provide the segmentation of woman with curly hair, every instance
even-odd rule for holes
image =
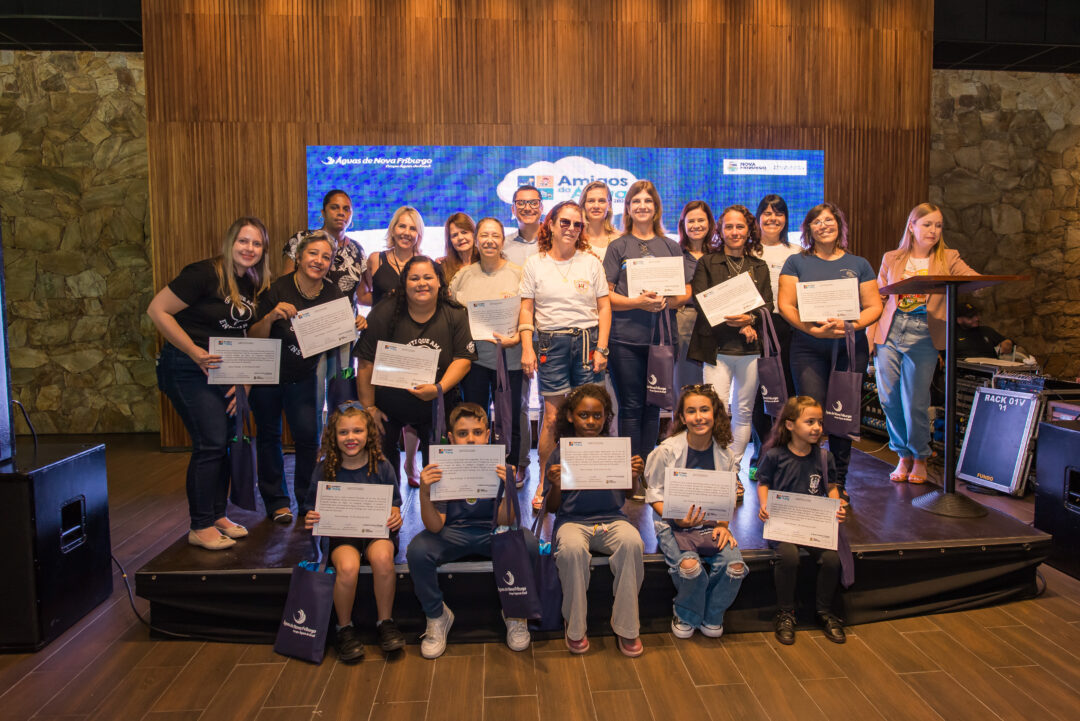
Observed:
[[[538,236],[539,252],[528,259],[523,270],[520,287],[521,305],[518,329],[521,333],[523,371],[528,375],[539,374],[540,393],[545,403],[543,424],[538,445],[539,460],[542,468],[554,446],[554,425],[559,404],[570,390],[583,384],[601,381],[607,362],[611,314],[607,285],[600,262],[589,252],[582,236],[584,217],[581,207],[572,201],[566,201],[553,207],[542,224]],[[537,346],[534,347],[533,330],[537,331]],[[542,479],[537,488],[538,497],[543,484]]]
[[[403,427],[408,424],[417,430],[424,465],[428,464],[428,450],[433,429],[433,403],[440,391],[446,395],[446,408],[452,408],[459,400],[458,386],[477,357],[465,309],[450,298],[431,259],[425,256],[415,256],[406,261],[402,269],[398,288],[383,302],[374,307],[368,317],[368,325],[357,345],[358,366],[357,383],[359,398],[370,413],[383,438],[383,453],[397,474],[400,470],[399,438]],[[433,348],[439,352],[435,383],[419,385],[408,390],[372,385],[372,376],[377,346],[380,341]]]

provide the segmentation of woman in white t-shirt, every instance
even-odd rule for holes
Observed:
[[[591,182],[584,187],[579,197],[579,203],[584,211],[586,225],[582,233],[588,248],[602,263],[609,243],[622,234],[614,228],[612,221],[613,215],[612,197],[609,186],[603,181],[596,180]]]
[[[883,295],[884,309],[876,325],[870,327],[867,334],[876,348],[874,359],[879,399],[885,413],[890,447],[899,457],[898,465],[889,478],[896,482],[924,483],[926,479],[926,459],[930,456],[928,411],[930,400],[930,386],[938,360],[938,351],[944,349],[946,338],[945,300],[943,295]],[[977,273],[960,258],[958,251],[946,248],[942,234],[943,218],[940,209],[931,203],[921,203],[910,211],[899,248],[884,255],[878,277],[878,286],[882,287],[916,275],[973,275]]]
[[[522,299],[519,325],[522,347],[521,365],[525,375],[539,374],[540,395],[544,398],[544,416],[538,446],[539,463],[542,469],[554,446],[554,427],[559,405],[572,388],[588,383],[601,382],[608,362],[608,341],[611,323],[611,312],[608,287],[600,261],[588,249],[582,234],[585,217],[581,207],[573,201],[566,201],[551,208],[538,233],[539,252],[528,259],[523,270],[520,289]],[[534,348],[532,332],[537,331],[538,346]]]
[[[757,207],[757,223],[761,241],[751,251],[751,255],[763,259],[768,266],[774,300],[778,298],[778,283],[781,270],[787,258],[802,251],[800,245],[790,243],[788,233],[788,208],[784,199],[776,194],[768,194],[762,198]],[[752,418],[754,453],[750,462],[750,479],[754,480],[758,460],[763,446],[772,431],[773,419],[765,413],[763,401],[758,394]],[[793,380],[790,369],[791,326],[775,308],[771,316],[779,344],[788,397],[795,395]]]
[[[519,292],[522,268],[506,259],[503,253],[505,231],[501,221],[488,216],[480,220],[476,227],[476,245],[479,255],[479,261],[466,266],[455,274],[449,285],[449,292],[452,299],[466,306],[473,301],[496,300],[515,297]],[[497,385],[497,345],[490,339],[474,338],[478,357],[461,383],[464,402],[474,403],[487,410],[492,403]],[[493,334],[503,345],[510,389],[512,426],[507,465],[516,467],[519,463],[521,430],[522,380],[520,334],[516,332],[510,335]]]

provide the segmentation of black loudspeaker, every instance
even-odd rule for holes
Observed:
[[[105,455],[105,445],[65,444],[43,445],[35,455],[31,444],[19,441],[13,462],[0,464],[0,508],[4,509],[0,532],[0,581],[4,589],[0,596],[0,651],[33,651],[42,648],[82,618],[112,593],[111,553]]]
[[[1080,421],[1055,421],[1040,423],[1037,444],[1037,478],[1034,523],[1035,527],[1053,536],[1053,547],[1048,564],[1074,577],[1080,578]]]

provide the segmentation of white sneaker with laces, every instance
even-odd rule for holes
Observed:
[[[671,623],[671,629],[672,633],[676,638],[687,639],[693,636],[695,629],[693,626],[681,620],[677,615],[673,615]]]
[[[429,659],[437,658],[443,654],[446,647],[448,633],[454,621],[454,614],[444,603],[442,616],[435,618],[428,618],[425,632],[422,637],[421,646],[422,657]]]
[[[531,635],[528,629],[527,623],[524,619],[516,618],[507,618],[503,613],[503,619],[507,629],[506,638],[507,646],[512,650],[518,652],[526,650],[529,646],[531,642]]]
[[[718,638],[722,636],[723,632],[723,626],[721,625],[717,626],[705,624],[699,627],[703,635],[710,638]]]

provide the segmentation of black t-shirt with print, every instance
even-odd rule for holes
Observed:
[[[345,242],[337,246],[334,253],[330,270],[327,273],[327,280],[341,290],[343,294],[352,299],[356,287],[367,267],[367,262],[362,248],[358,242],[351,238],[346,237]],[[283,250],[283,257],[296,261],[296,251],[302,238],[313,231],[308,230],[297,233],[288,240]]]
[[[245,275],[236,279],[242,302],[239,306],[234,306],[228,296],[221,293],[213,259],[208,259],[187,265],[168,285],[169,289],[188,306],[174,316],[179,325],[197,346],[207,351],[209,337],[243,337],[254,318],[255,298],[255,285],[251,277]]]
[[[267,315],[281,302],[292,304],[299,312],[345,296],[340,289],[328,281],[324,280],[318,296],[310,300],[301,295],[295,284],[294,275],[291,273],[274,281],[268,290],[260,296],[257,306],[256,321]],[[294,383],[315,372],[321,354],[317,354],[305,359],[302,355],[290,320],[278,319],[271,326],[269,337],[281,339],[280,383]]]
[[[432,317],[425,323],[417,323],[405,309],[398,317],[394,317],[396,302],[391,298],[375,306],[367,317],[368,325],[357,344],[355,354],[362,360],[374,362],[378,341],[387,341],[399,344],[425,346],[440,351],[435,381],[441,378],[452,361],[461,357],[474,362],[477,358],[465,309],[441,303]],[[407,390],[375,386],[375,404],[382,412],[404,422],[429,423],[431,419],[431,403],[421,400]]]

